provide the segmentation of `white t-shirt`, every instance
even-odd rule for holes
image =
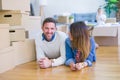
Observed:
[[[96,17],[98,26],[99,25],[101,25],[105,24],[106,19],[106,15],[104,14],[98,15],[97,13]]]

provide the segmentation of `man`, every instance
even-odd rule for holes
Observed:
[[[56,25],[56,21],[52,18],[46,18],[43,22],[42,27],[43,33],[37,35],[36,39],[35,40],[36,45],[37,57],[37,61],[40,68],[47,68],[57,66],[64,64],[65,60],[65,40],[67,36],[65,33],[59,31],[55,31],[57,30]]]

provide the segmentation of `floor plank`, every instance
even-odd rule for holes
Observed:
[[[36,61],[34,61],[20,65],[4,73],[0,74],[0,80],[119,80],[120,78],[120,47],[114,46],[112,47],[101,47],[96,51],[97,55],[97,60],[93,65],[92,67],[87,67],[79,71],[71,71],[69,67],[63,66],[56,67],[52,68],[45,69],[41,69],[37,66]]]

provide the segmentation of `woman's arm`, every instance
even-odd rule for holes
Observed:
[[[92,66],[92,62],[95,62],[96,60],[96,49],[94,37],[91,37],[90,39],[91,49],[90,47],[90,52],[86,60],[84,61],[87,62],[88,66]]]
[[[89,55],[85,61],[84,62],[76,63],[76,69],[79,70],[87,66],[92,66],[92,62],[95,62],[96,60],[96,50],[95,52],[96,49],[94,37],[91,37],[90,39],[91,47]]]
[[[70,39],[68,37],[65,42],[65,46],[66,50],[65,49],[66,53],[66,58],[65,65],[70,66],[71,63],[75,63],[74,54],[73,54],[70,42]]]

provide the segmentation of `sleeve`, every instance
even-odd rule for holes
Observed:
[[[90,41],[91,45],[91,47],[89,55],[85,61],[86,62],[88,63],[88,66],[92,66],[92,62],[95,62],[96,60],[96,49],[94,37],[91,37]]]
[[[67,37],[67,35],[65,33],[60,35],[63,35],[60,37],[61,41],[60,48],[60,57],[59,57],[55,59],[52,60],[54,60],[52,64],[52,66],[56,66],[64,64],[66,59],[65,54],[65,40]]]
[[[106,15],[104,13],[103,17],[103,21],[106,21]]]
[[[73,55],[72,50],[70,46],[70,42],[67,38],[65,42],[66,52],[66,58],[65,65],[69,66],[71,62],[75,63],[74,54]]]
[[[98,22],[98,14],[96,14],[96,19]]]
[[[37,61],[41,58],[45,57],[45,55],[43,51],[40,46],[40,38],[37,36],[36,35],[35,41],[36,49],[36,53]]]

